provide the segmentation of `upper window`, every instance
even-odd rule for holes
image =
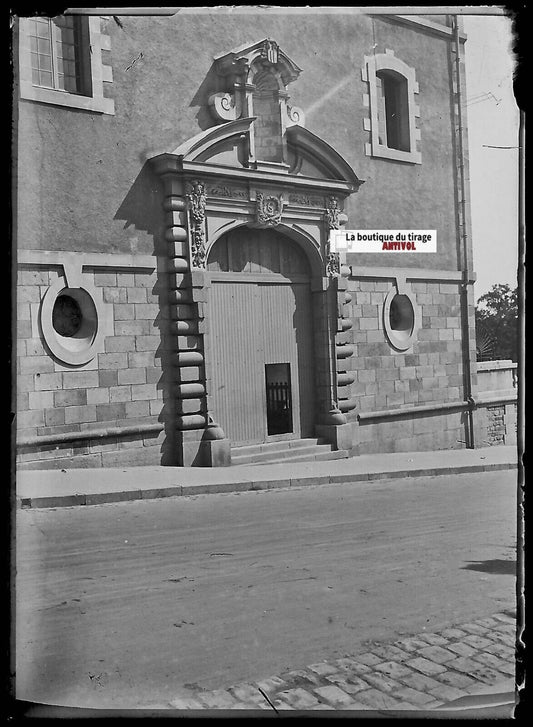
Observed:
[[[76,94],[91,95],[90,80],[86,71],[88,44],[84,40],[82,33],[82,25],[80,16],[62,16],[55,18],[33,18],[28,20],[31,55],[32,83],[36,86],[64,91]]]
[[[378,117],[380,142],[389,148],[404,151],[410,151],[408,101],[407,80],[402,76],[390,71],[379,71],[376,75],[378,94]]]
[[[413,163],[421,163],[421,155],[417,148],[417,142],[420,138],[420,132],[416,125],[416,118],[420,113],[414,97],[418,90],[414,70],[395,57],[391,50],[386,53],[365,57],[365,67],[363,71],[363,78],[368,84],[367,100],[370,111],[370,119],[365,119],[365,129],[371,132],[371,141],[366,147],[366,153],[370,156]]]
[[[83,16],[67,15],[51,18],[41,17],[21,18],[19,26],[19,69],[21,98],[51,104],[112,114],[114,113],[114,101],[104,96],[104,85],[112,80],[111,67],[102,64],[102,50],[109,50],[109,37],[101,34],[100,27],[101,18],[97,16]]]

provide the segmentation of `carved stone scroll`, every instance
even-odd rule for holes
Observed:
[[[287,121],[286,123],[287,127],[295,125],[305,126],[305,115],[302,109],[298,107],[294,106],[290,106],[286,106],[287,117]]]
[[[228,92],[218,92],[211,95],[208,101],[210,110],[215,119],[225,121],[232,121],[240,118],[242,111],[242,105],[240,100],[240,96],[236,96]]]

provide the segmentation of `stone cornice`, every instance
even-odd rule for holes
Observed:
[[[352,278],[364,278],[393,279],[400,276],[405,279],[416,280],[432,280],[444,282],[455,282],[461,285],[464,281],[464,275],[462,271],[458,270],[430,269],[419,268],[395,267],[394,268],[378,266],[360,266],[351,264],[348,260]],[[469,284],[473,284],[476,279],[476,274],[470,274],[468,281]],[[351,259],[353,254],[348,253]]]
[[[420,31],[424,31],[432,35],[452,40],[454,32],[453,28],[431,20],[415,15],[388,15],[380,14],[376,16],[392,23],[413,27]],[[465,32],[460,32],[459,39],[463,44],[467,39]]]
[[[101,252],[80,252],[52,250],[18,249],[17,254],[17,265],[29,265],[64,266],[69,264],[84,267],[93,267],[98,268],[105,267],[131,269],[143,269],[154,270],[156,266],[156,258],[151,255],[141,255]]]
[[[356,191],[356,187],[354,183],[336,179],[324,179],[301,176],[295,176],[242,168],[227,167],[213,164],[196,162],[187,162],[171,154],[162,154],[151,159],[157,174],[164,175],[182,174],[188,178],[195,176],[206,178],[222,178],[241,182],[245,181],[255,185],[274,185],[278,187],[307,190],[320,191],[346,196]]]
[[[255,117],[244,117],[208,128],[174,148],[172,152],[160,154],[149,159],[156,174],[167,176],[178,175],[189,178],[193,175],[206,178],[213,177],[245,181],[254,184],[270,184],[286,188],[290,186],[294,189],[304,188],[345,196],[357,191],[363,182],[344,158],[324,140],[303,127],[296,124],[285,129],[287,141],[295,155],[296,161],[291,173],[288,164],[269,164],[266,169],[264,163],[249,160],[248,166],[216,164],[210,161],[220,147],[232,141],[235,146],[250,145],[252,128]],[[294,173],[299,167],[297,162],[304,158],[317,162],[323,176],[305,176]]]

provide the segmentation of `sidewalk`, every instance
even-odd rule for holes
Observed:
[[[338,460],[233,466],[225,468],[189,468],[157,466],[58,470],[19,470],[16,476],[16,494],[18,507],[54,507],[86,505],[132,500],[217,493],[237,492],[262,489],[368,481],[383,479],[458,474],[512,469],[517,467],[518,454],[515,446],[495,446],[490,448],[364,455]]]

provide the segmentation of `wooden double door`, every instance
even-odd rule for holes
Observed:
[[[247,444],[309,436],[314,434],[314,357],[310,279],[307,261],[302,251],[288,239],[271,231],[245,229],[217,242],[209,257],[210,284],[208,306],[209,323],[208,347],[209,371],[208,392],[210,410],[233,444]]]

